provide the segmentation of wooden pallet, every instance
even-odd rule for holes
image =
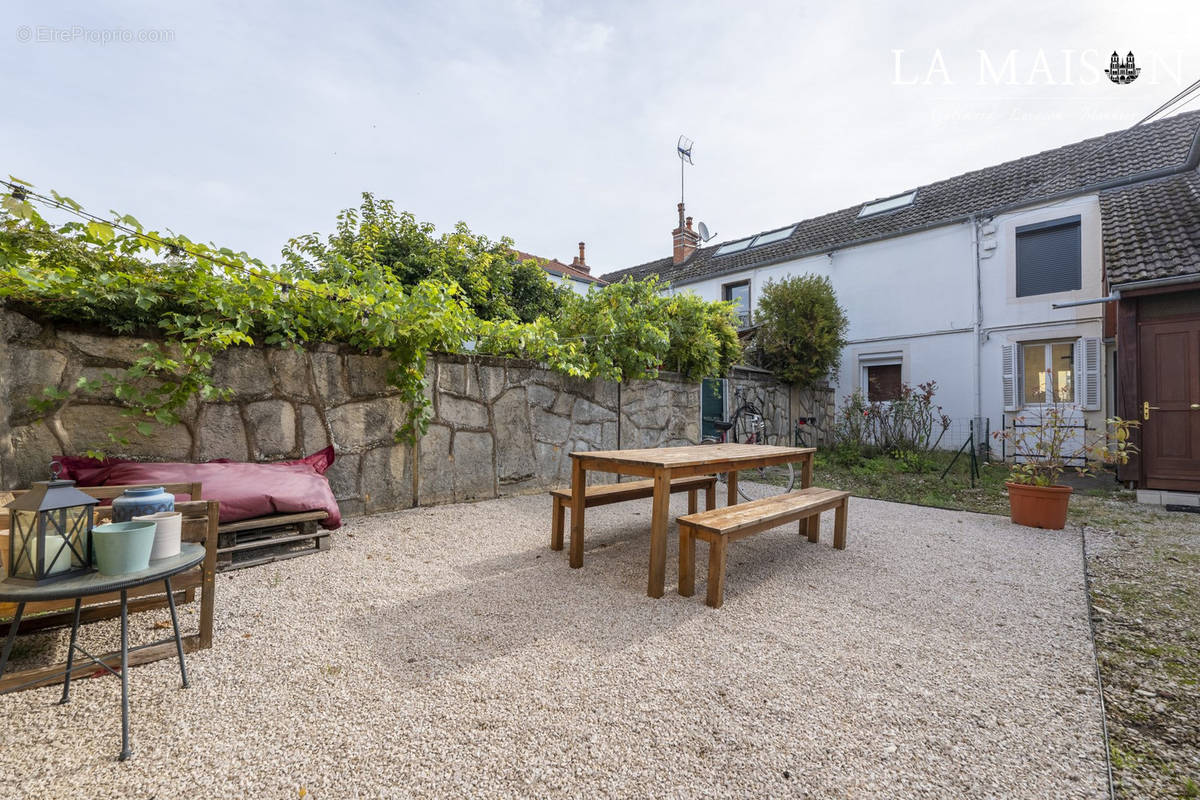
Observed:
[[[270,563],[330,549],[330,531],[319,527],[318,523],[329,515],[324,510],[297,513],[272,515],[222,524],[218,528],[217,571],[222,572]],[[309,541],[314,546],[300,549],[283,549],[283,546]]]

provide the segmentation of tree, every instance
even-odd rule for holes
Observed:
[[[836,378],[841,351],[845,344],[848,324],[844,309],[839,306],[829,278],[810,275],[801,275],[767,282],[760,297],[756,317],[760,325],[757,340],[762,366],[773,371],[781,379],[807,388],[825,377]]]
[[[338,216],[336,231],[324,240],[315,233],[294,238],[284,250],[285,261],[311,271],[319,281],[344,281],[348,279],[347,265],[377,264],[401,286],[414,287],[425,281],[458,284],[461,298],[479,319],[530,322],[555,310],[561,291],[535,263],[522,261],[507,238],[494,241],[472,232],[464,222],[457,223],[453,231],[438,235],[432,223],[418,222],[411,212],[396,212],[392,202],[365,192],[359,209],[344,209]]]

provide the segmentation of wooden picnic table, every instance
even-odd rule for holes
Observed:
[[[664,595],[666,549],[671,479],[724,472],[727,476],[727,506],[738,503],[737,471],[801,462],[801,489],[811,485],[814,448],[728,443],[643,449],[573,452],[570,549],[569,558],[571,568],[582,568],[586,475],[589,470],[654,478],[654,483],[648,592],[649,597],[660,598]]]

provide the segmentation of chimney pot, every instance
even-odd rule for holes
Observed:
[[[684,204],[678,203],[679,225],[672,233],[673,239],[673,264],[680,264],[699,248],[699,234],[692,229],[692,217],[685,217]]]
[[[580,241],[579,243],[579,247],[578,266],[586,266],[585,255],[585,242]]]

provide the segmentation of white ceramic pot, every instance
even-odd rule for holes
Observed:
[[[157,560],[177,555],[180,553],[182,516],[181,512],[159,512],[152,514],[136,516],[132,520],[139,522],[154,522],[156,526],[153,548],[150,556],[151,560]]]

